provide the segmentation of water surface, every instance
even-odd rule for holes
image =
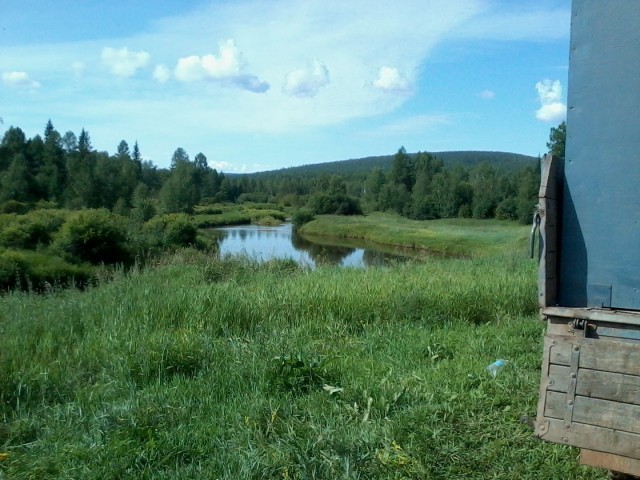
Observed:
[[[221,255],[233,255],[242,254],[261,261],[265,261],[277,258],[283,259],[287,258],[292,259],[304,265],[315,267],[321,265],[338,265],[348,267],[360,267],[379,266],[408,260],[415,257],[406,252],[401,252],[368,242],[348,240],[332,241],[325,238],[316,238],[306,237],[292,232],[292,227],[289,223],[277,226],[268,226],[246,225],[217,228],[209,230],[218,241]]]

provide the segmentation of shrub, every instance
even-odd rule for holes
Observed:
[[[150,250],[170,250],[181,247],[196,245],[198,241],[197,236],[198,230],[193,218],[185,214],[169,214],[155,217],[144,224],[143,229],[143,242],[146,248]]]
[[[68,217],[59,232],[54,242],[54,247],[70,260],[86,262],[94,264],[114,264],[118,263],[131,264],[133,257],[129,242],[127,223],[125,218],[111,213],[105,209],[85,210],[77,212]]]
[[[314,213],[319,214],[355,215],[360,215],[363,213],[358,199],[344,194],[328,194],[320,193],[312,196],[309,201],[309,206]]]
[[[212,205],[200,205],[195,207],[194,210],[196,214],[208,214],[213,215],[222,214],[223,210],[219,204],[215,205],[216,204]]]
[[[10,248],[21,249],[35,249],[39,246],[46,246],[51,243],[54,235],[60,228],[63,223],[66,216],[66,212],[61,210],[34,210],[25,215],[17,215],[13,214],[0,216],[0,245]]]
[[[9,200],[0,204],[0,213],[6,213],[25,214],[29,210],[29,206],[25,203],[14,200]]]
[[[314,213],[310,210],[306,208],[301,208],[295,212],[292,218],[292,222],[293,230],[295,231],[302,227],[305,224],[315,219]]]
[[[41,291],[56,286],[86,286],[93,277],[93,270],[87,265],[72,265],[57,257],[37,252],[10,250],[0,251],[0,290],[20,289]]]

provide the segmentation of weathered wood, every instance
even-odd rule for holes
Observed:
[[[624,403],[581,396],[576,396],[571,400],[567,394],[549,391],[546,398],[545,417],[565,420],[567,405],[571,403],[572,409],[571,429],[577,423],[607,428],[636,434],[640,434],[640,406]]]
[[[604,309],[571,308],[552,306],[546,306],[540,312],[547,317],[558,317],[566,319],[582,319],[596,321],[636,325],[640,325],[640,312],[636,311],[627,311]]]
[[[640,341],[640,326],[633,325],[613,324],[603,324],[597,326],[597,327],[591,336],[595,338],[603,338],[607,337],[615,339],[624,339],[636,341]]]
[[[539,426],[536,433],[540,438],[557,443],[576,446],[582,448],[603,452],[611,453],[631,458],[640,459],[640,435],[634,433],[624,432],[602,427],[577,423],[573,423],[570,431],[564,428],[564,421],[560,419],[548,418],[545,422],[542,430]]]
[[[631,475],[635,474],[637,475],[640,470],[640,460],[632,458],[601,452],[585,449],[581,449],[580,456],[580,464],[606,469]]]
[[[538,213],[540,220],[539,228],[541,245],[540,250],[540,261],[538,275],[539,307],[543,308],[556,303],[557,289],[557,247],[558,243],[557,232],[557,207],[559,191],[558,185],[561,166],[561,158],[547,154],[542,161],[541,183],[539,193]]]
[[[541,165],[541,179],[539,193],[539,198],[544,198],[557,199],[559,191],[558,186],[559,170],[561,166],[561,158],[548,153],[543,157]]]
[[[584,396],[632,404],[640,404],[640,376],[627,375],[601,371],[584,369],[579,369],[577,377],[576,391],[576,395]],[[570,368],[565,366],[557,365],[550,365],[549,370],[549,376],[548,391],[567,393],[570,379]]]
[[[544,417],[544,413],[546,398],[547,387],[549,382],[550,352],[554,337],[546,336],[544,338],[544,344],[542,364],[541,378],[539,391],[537,412],[536,421],[536,431],[546,432],[546,421]]]
[[[550,348],[549,360],[551,364],[570,366],[571,350],[579,347],[581,352],[579,368],[581,368],[633,375],[640,375],[640,344],[633,342],[629,342],[606,339],[595,339],[559,336],[553,336]]]
[[[561,336],[574,336],[575,332],[572,326],[568,325],[573,321],[569,319],[561,319],[561,321],[558,321],[558,317],[553,317],[553,321],[549,320],[547,323],[547,335],[554,336],[558,335]]]

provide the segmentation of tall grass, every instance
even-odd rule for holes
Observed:
[[[477,260],[454,259],[368,270],[322,268],[312,271],[285,260],[259,264],[243,258],[218,259],[183,250],[153,269],[117,277],[85,292],[62,290],[43,295],[14,292],[0,297],[0,452],[9,454],[0,464],[0,478],[154,478],[303,479],[476,478],[604,478],[603,472],[578,466],[576,449],[539,442],[518,417],[535,414],[543,325],[536,317],[534,266],[513,254]],[[511,362],[495,380],[484,369],[498,357]]]
[[[422,249],[439,254],[476,257],[494,255],[517,244],[524,246],[528,235],[528,228],[510,221],[463,219],[447,219],[427,221],[419,221],[407,219],[394,214],[376,212],[369,215],[347,217],[336,215],[319,216],[314,220],[300,227],[299,233],[313,236],[317,235],[338,238],[348,238],[369,240],[380,244],[406,248]]]

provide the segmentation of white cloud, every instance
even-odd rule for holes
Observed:
[[[266,92],[270,87],[268,83],[261,80],[256,76],[246,72],[246,63],[243,53],[239,50],[234,41],[230,39],[220,44],[218,55],[208,54],[201,57],[196,55],[180,58],[174,70],[175,77],[182,82],[192,82],[209,80],[258,93]]]
[[[151,58],[149,53],[144,51],[131,51],[126,47],[120,49],[116,49],[109,47],[104,47],[101,56],[103,62],[114,75],[125,77],[131,77],[140,69],[146,66]]]
[[[536,83],[535,87],[538,93],[538,98],[540,102],[541,106],[536,112],[536,118],[542,121],[549,122],[557,122],[565,119],[567,107],[562,101],[562,87],[559,80],[551,81],[549,78]]]
[[[34,80],[32,80],[26,72],[18,71],[14,71],[10,72],[6,72],[2,74],[2,79],[5,85],[15,88],[20,88],[35,89],[40,88],[41,84]]]
[[[380,68],[377,79],[373,82],[373,86],[378,89],[387,92],[408,92],[411,87],[409,80],[401,75],[398,69],[394,67],[384,66]]]
[[[484,100],[493,100],[495,97],[495,92],[487,89],[480,92],[479,96]]]
[[[316,96],[321,88],[329,84],[330,80],[329,75],[329,71],[325,65],[316,59],[304,68],[294,70],[287,73],[285,79],[282,89],[284,93],[290,96],[301,97],[312,97]]]
[[[171,77],[171,73],[169,69],[164,65],[160,64],[155,67],[153,73],[153,79],[160,83],[164,83],[168,81]]]

